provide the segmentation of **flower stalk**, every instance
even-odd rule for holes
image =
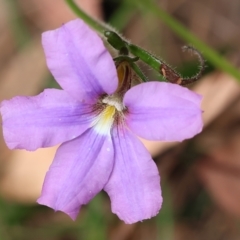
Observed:
[[[188,78],[184,78],[177,72],[167,64],[159,59],[155,56],[144,49],[127,41],[115,31],[113,31],[111,27],[96,20],[92,18],[83,11],[75,4],[74,0],[66,0],[66,2],[69,6],[76,14],[76,15],[82,19],[90,26],[101,34],[106,37],[107,42],[114,48],[119,51],[119,55],[129,55],[129,53],[138,58],[149,66],[163,76],[164,80],[173,83],[181,85],[186,85],[195,81],[199,79],[203,72],[204,68],[204,62],[203,58],[199,52],[192,47],[188,47],[199,57],[200,61],[200,65],[199,69],[200,69],[198,73],[192,77]],[[129,62],[133,69],[141,80],[145,82],[147,79],[138,66],[128,58],[127,61],[130,60]]]

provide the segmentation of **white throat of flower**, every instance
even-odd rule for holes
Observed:
[[[113,124],[116,118],[117,117],[122,115],[122,112],[124,108],[123,104],[120,98],[116,96],[112,95],[113,96],[107,96],[100,101],[105,105],[105,106],[101,112],[97,115],[92,123],[92,125],[96,132],[101,135],[109,135]]]

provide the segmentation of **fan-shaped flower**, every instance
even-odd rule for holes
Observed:
[[[87,203],[103,188],[111,198],[112,211],[128,224],[155,216],[161,207],[162,201],[158,170],[150,155],[136,136],[151,140],[174,141],[180,141],[193,136],[201,131],[202,123],[200,105],[201,97],[187,89],[170,83],[151,82],[143,83],[131,88],[131,70],[127,62],[120,63],[117,69],[110,55],[104,46],[102,40],[81,20],[74,20],[62,26],[56,30],[45,32],[42,38],[43,45],[49,69],[63,90],[49,89],[34,97],[16,97],[8,101],[3,101],[1,105],[4,138],[9,148],[31,150],[61,144],[46,175],[41,196],[38,200],[39,203],[67,213],[72,219],[76,218],[82,205]]]

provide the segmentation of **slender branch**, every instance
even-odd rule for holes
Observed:
[[[72,0],[65,0],[71,9],[75,12],[77,16],[84,20],[88,25],[103,35],[111,46],[118,50],[120,54],[124,53],[125,56],[129,53],[137,57],[155,70],[163,76],[164,76],[167,81],[178,84],[182,84],[183,80],[187,80],[183,82],[186,84],[193,80],[196,81],[202,72],[202,71],[190,80],[191,79],[182,79],[179,73],[178,73],[168,65],[147,51],[138,46],[135,45],[129,42],[109,26],[99,21],[94,19],[87,14],[79,8],[77,4]],[[132,64],[132,66],[135,70],[140,78],[144,81],[146,81],[146,77],[140,72],[136,64]]]
[[[134,55],[138,57],[144,62],[146,63],[158,72],[160,71],[161,61],[145,50],[137,46],[126,41],[123,37],[118,34],[109,26],[99,21],[94,19],[87,14],[83,11],[78,6],[74,1],[75,0],[65,0],[68,5],[73,11],[76,15],[82,19],[91,27],[106,37],[108,42],[112,45],[115,49],[120,50],[124,47],[127,47],[130,52]]]
[[[103,35],[106,30],[112,31],[112,29],[103,23],[98,20],[96,20],[91,17],[79,8],[77,4],[73,1],[75,0],[65,0],[67,4],[78,17],[82,19],[91,27],[95,30]]]
[[[210,62],[217,67],[230,74],[234,77],[239,81],[240,81],[240,71],[235,67],[227,60],[206,44],[197,37],[190,32],[186,27],[163,10],[156,4],[151,0],[133,0],[128,4],[133,4],[138,7],[142,9],[143,13],[149,12],[155,15],[160,19],[172,30],[180,37],[185,41],[189,43],[201,51],[204,57]]]

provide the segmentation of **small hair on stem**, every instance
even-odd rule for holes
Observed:
[[[200,52],[191,46],[185,46],[181,49],[183,49],[183,51],[188,51],[197,56],[200,64],[199,66],[199,70],[195,76],[184,78],[176,71],[168,65],[166,63],[162,63],[160,69],[160,73],[165,77],[168,82],[181,85],[183,86],[194,82],[198,80],[202,75],[203,71],[204,73],[205,65],[205,61],[203,57]]]
[[[201,77],[205,69],[205,61],[202,55],[198,50],[191,46],[183,46],[182,49],[184,51],[190,52],[192,54],[196,55],[200,64],[199,67],[199,71],[194,76],[185,78],[182,79],[182,84],[180,85],[186,85],[196,81]]]

